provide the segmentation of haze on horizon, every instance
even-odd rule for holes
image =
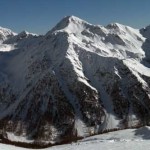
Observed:
[[[27,1],[19,0],[0,0],[0,26],[4,27],[9,28],[16,32],[20,32],[24,30],[35,33],[44,34],[59,22],[64,16],[73,15],[85,20],[93,24],[106,25],[110,23],[116,22],[130,26],[136,28],[141,28],[146,26],[150,24],[149,20],[150,16],[150,11],[149,7],[150,5],[150,1],[132,0],[133,1],[128,0],[124,1],[124,0],[86,0],[71,0],[73,1],[67,0],[25,0]]]

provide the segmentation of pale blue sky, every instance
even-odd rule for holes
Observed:
[[[76,16],[85,20],[91,23],[96,24],[106,25],[113,22],[117,22],[137,28],[145,27],[150,24],[150,0],[0,0],[0,26],[9,28],[16,32],[21,32],[22,30],[26,30],[32,32],[43,34],[49,30],[65,16],[72,15]]]

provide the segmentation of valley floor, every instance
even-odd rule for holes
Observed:
[[[104,134],[86,138],[76,143],[68,144],[64,145],[56,146],[49,148],[41,149],[44,150],[123,150],[127,149],[132,150],[141,150],[143,149],[148,150],[150,146],[150,127],[146,127],[148,126],[137,129],[130,129],[112,132]],[[0,145],[0,150],[29,150],[31,149],[22,148],[9,145],[1,144]]]

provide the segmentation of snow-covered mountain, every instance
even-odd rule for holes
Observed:
[[[63,19],[51,30],[45,36],[40,36],[23,31],[22,33],[13,35],[8,38],[4,38],[0,46],[0,127],[0,138],[27,143],[33,143],[37,145],[50,144],[72,141],[79,138],[103,132],[105,130],[120,128],[127,128],[145,125],[149,124],[150,114],[150,33],[150,28],[147,27],[140,30],[136,29],[116,23],[110,24],[105,27],[93,25],[74,16],[70,16]],[[4,46],[8,49],[5,50]]]
[[[16,35],[17,35],[17,34],[13,32],[9,29],[0,27],[0,51],[8,51],[12,49],[11,45],[4,44],[3,42],[8,39]]]
[[[17,34],[13,32],[9,29],[0,27],[0,42],[5,40],[9,38],[14,36],[15,35]]]

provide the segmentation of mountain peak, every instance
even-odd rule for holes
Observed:
[[[146,27],[141,29],[140,31],[143,36],[147,38],[150,38],[150,25]]]
[[[89,23],[75,16],[67,16],[65,17],[57,24],[56,25],[50,32],[50,33],[55,31],[62,30],[66,29],[67,32],[71,32],[70,31],[74,32],[77,27],[80,28],[82,26],[86,24],[90,24]]]
[[[107,25],[106,28],[109,29],[119,29],[127,27],[127,26],[124,25],[119,23],[111,23]]]
[[[73,16],[67,16],[62,19],[63,20],[68,20],[70,22],[87,22],[83,20],[78,17],[71,15]]]
[[[21,32],[17,35],[24,36],[29,36],[27,35],[37,36],[37,34],[28,32],[28,31],[25,30]]]
[[[30,33],[25,30],[21,32],[20,31],[19,35],[28,35]]]
[[[9,29],[5,28],[4,28],[0,26],[0,41],[4,41],[4,40],[8,39],[8,38],[13,36],[17,34],[13,32]]]

